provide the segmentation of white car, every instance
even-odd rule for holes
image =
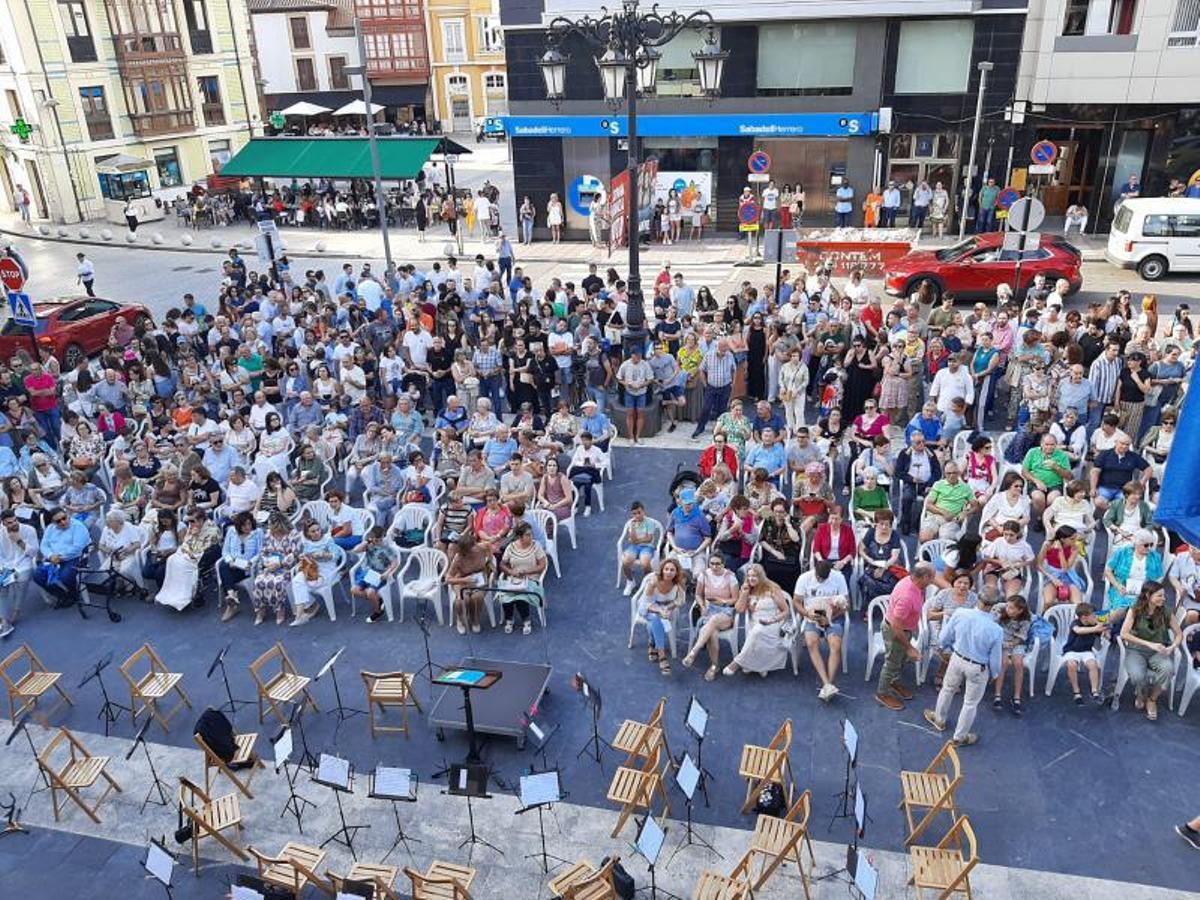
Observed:
[[[1200,272],[1200,198],[1135,198],[1122,201],[1117,208],[1105,253],[1106,259],[1111,263],[1125,269],[1136,269],[1144,280],[1155,281],[1171,272]]]

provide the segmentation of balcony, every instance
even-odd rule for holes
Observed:
[[[203,30],[189,29],[189,40],[193,55],[207,55],[213,53],[213,48],[211,32],[207,29]]]
[[[160,32],[117,35],[113,36],[114,50],[118,63],[135,63],[149,61],[157,62],[168,59],[186,59],[180,34],[176,32]]]
[[[219,102],[215,103],[206,103],[201,106],[203,120],[206,126],[218,126],[226,124],[226,120],[224,108],[222,103]]]
[[[193,129],[195,124],[194,110],[170,110],[147,113],[130,113],[129,117],[133,126],[134,134],[139,137],[151,137],[172,134]]]
[[[97,61],[97,53],[92,36],[89,34],[81,36],[67,35],[67,41],[69,54],[72,61],[78,63]]]

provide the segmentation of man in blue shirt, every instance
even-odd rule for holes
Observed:
[[[500,474],[508,468],[511,459],[518,449],[517,441],[511,437],[509,426],[500,425],[493,436],[486,441],[483,447],[483,453],[485,462],[496,474]]]
[[[751,422],[751,428],[755,438],[761,440],[761,434],[766,429],[771,429],[777,438],[783,434],[786,425],[782,416],[772,408],[771,404],[764,400],[756,402],[755,415]]]
[[[930,448],[936,450],[942,446],[942,434],[943,426],[938,414],[936,404],[930,401],[924,404],[921,412],[912,419],[905,430],[905,443],[911,445],[913,432],[919,431],[924,435],[926,443]]]
[[[40,552],[44,561],[34,570],[33,581],[56,599],[56,606],[67,606],[77,602],[77,568],[81,564],[83,555],[91,541],[87,528],[61,508],[54,513],[51,525],[47,528],[40,543]]]
[[[758,468],[764,469],[772,483],[778,486],[787,465],[787,453],[785,447],[776,440],[776,431],[768,426],[761,431],[761,443],[753,447],[746,455],[745,466],[748,472]]]
[[[957,610],[942,627],[939,644],[942,650],[951,656],[936,703],[936,709],[923,711],[926,721],[939,732],[944,731],[955,693],[965,686],[963,702],[953,736],[955,746],[967,746],[978,742],[978,735],[970,731],[980,702],[989,682],[1000,674],[1004,632],[985,603],[981,600],[977,608]]]
[[[593,400],[587,400],[582,405],[583,414],[580,424],[581,430],[590,433],[596,441],[599,448],[607,452],[609,440],[609,432],[611,425],[609,418],[602,412],[598,411],[598,404]]]
[[[679,493],[679,504],[672,512],[667,530],[675,547],[694,557],[706,548],[708,540],[712,535],[712,529],[707,517],[700,509],[694,489],[688,488]]]
[[[224,432],[217,432],[210,440],[208,449],[203,453],[203,465],[208,469],[211,476],[219,484],[224,485],[228,483],[231,471],[236,466],[244,465],[241,455],[237,450],[226,444]]]

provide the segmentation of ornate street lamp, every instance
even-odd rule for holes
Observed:
[[[629,191],[626,200],[626,231],[629,253],[628,298],[623,350],[627,357],[631,346],[643,347],[646,339],[644,299],[641,287],[639,248],[639,211],[638,204],[640,149],[637,126],[637,99],[654,91],[660,54],[656,48],[664,46],[686,30],[708,29],[705,44],[692,54],[697,66],[702,92],[710,101],[719,95],[724,65],[730,54],[719,47],[711,13],[701,10],[685,16],[676,12],[660,13],[657,4],[645,13],[640,12],[638,0],[623,0],[620,10],[595,18],[586,15],[577,21],[558,16],[548,24],[548,49],[539,61],[549,100],[557,105],[565,95],[567,56],[560,50],[565,40],[572,35],[580,36],[600,54],[596,60],[606,100],[615,107],[623,103],[627,106]]]

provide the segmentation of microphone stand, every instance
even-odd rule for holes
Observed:
[[[317,760],[308,747],[303,722],[303,708],[305,701],[303,692],[294,703],[292,714],[289,720],[289,724],[295,724],[301,740],[301,756],[299,764],[305,766],[311,772],[315,772],[318,764]]]
[[[129,760],[140,743],[151,772],[152,778],[152,783],[138,813],[144,815],[146,806],[152,803],[164,807],[170,805],[165,788],[165,784],[158,775],[145,738],[146,733],[153,721],[152,717],[147,719],[134,740],[134,744],[126,754],[125,759]],[[158,799],[153,799],[156,790],[158,795]]]
[[[225,658],[232,645],[232,641],[218,652],[217,656],[209,667],[206,678],[211,679],[215,671],[219,668],[227,697],[227,702],[218,708],[220,712],[228,709],[231,721],[236,718],[237,707],[253,705],[252,701],[233,698],[225,664]]]
[[[79,682],[78,689],[81,689],[94,678],[98,681],[104,702],[97,716],[98,719],[102,718],[104,722],[104,733],[107,738],[110,733],[110,727],[118,721],[122,712],[132,712],[132,708],[111,700],[109,696],[101,672],[113,661],[111,652],[97,662],[91,671]]]

